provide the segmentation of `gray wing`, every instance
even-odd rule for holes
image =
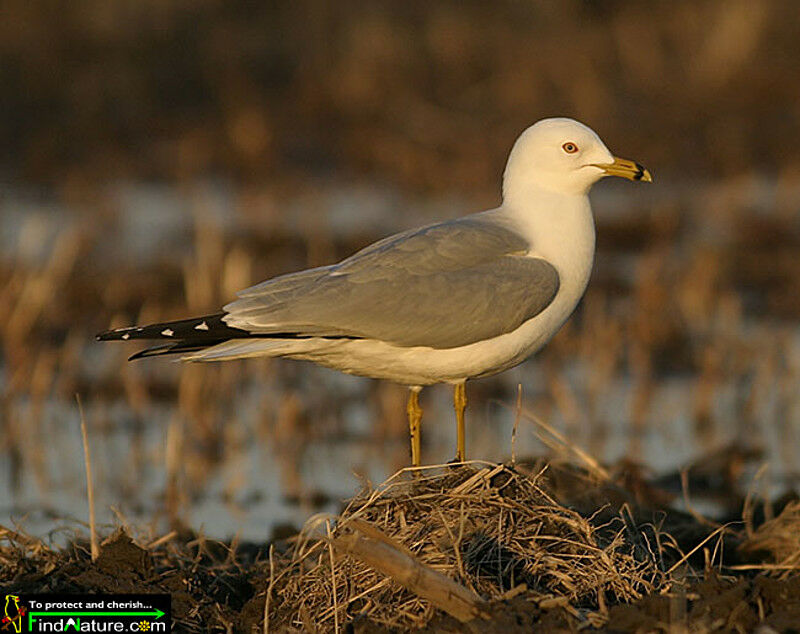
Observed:
[[[510,332],[548,306],[558,291],[559,279],[555,268],[544,259],[522,255],[529,251],[528,242],[514,232],[479,215],[433,225],[389,237],[366,248],[338,264],[279,277],[242,291],[237,301],[225,306],[227,324],[253,333],[356,337],[378,339],[401,346],[426,346],[439,349],[458,347]]]

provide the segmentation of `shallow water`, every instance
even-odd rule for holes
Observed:
[[[370,429],[371,411],[368,405],[367,380],[351,377],[329,376],[333,372],[309,367],[322,398],[345,399],[351,403],[341,411],[340,434],[332,433],[301,441],[289,468],[296,470],[300,498],[307,496],[306,502],[286,498],[286,492],[298,485],[286,472],[286,456],[269,443],[253,442],[253,429],[259,425],[258,397],[244,397],[230,426],[232,437],[239,437],[209,474],[198,493],[182,507],[182,517],[189,526],[201,528],[207,535],[222,538],[237,534],[246,540],[264,540],[278,524],[300,526],[312,512],[334,512],[340,501],[350,496],[365,478],[377,484],[394,472],[408,449],[403,435],[376,440]],[[159,404],[136,426],[125,423],[126,403],[119,401],[100,405],[86,403],[86,417],[89,422],[98,522],[107,525],[123,518],[135,526],[155,522],[153,533],[165,532],[166,451],[169,422],[175,411],[167,404]],[[701,455],[691,420],[692,382],[678,378],[662,382],[654,391],[644,431],[632,449],[635,432],[629,416],[634,389],[630,382],[612,383],[597,409],[605,419],[603,443],[591,442],[591,423],[567,421],[558,412],[542,417],[580,446],[592,449],[594,457],[609,462],[631,455],[657,473],[669,471]],[[28,439],[40,454],[44,479],[32,469],[25,470],[16,488],[11,486],[9,469],[0,470],[0,488],[11,493],[0,509],[3,524],[13,518],[30,533],[44,535],[63,519],[67,525],[88,518],[84,468],[77,407],[69,402],[49,402],[42,415],[42,437]],[[468,449],[471,456],[487,460],[506,460],[510,457],[512,431],[516,416],[513,400],[473,402],[468,413]],[[424,461],[443,464],[452,458],[455,431],[449,389],[442,386],[427,389],[424,395]],[[775,476],[797,465],[786,465],[780,429],[769,423],[774,402],[767,398],[758,431]],[[521,415],[514,448],[517,456],[538,455],[546,450],[527,414]],[[535,387],[540,379],[535,360],[507,373],[503,382]],[[715,420],[737,419],[735,386],[726,387],[715,405]],[[737,429],[719,429],[713,442],[718,447],[738,439]],[[531,388],[523,391],[524,408],[530,409]],[[110,421],[97,430],[100,419]]]

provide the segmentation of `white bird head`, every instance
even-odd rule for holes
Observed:
[[[637,162],[613,156],[600,138],[592,129],[577,121],[567,118],[548,118],[540,121],[525,130],[516,141],[509,156],[503,180],[503,190],[504,200],[526,195],[533,190],[545,190],[568,195],[585,195],[593,184],[605,176],[618,176],[632,180],[651,182],[652,178],[649,172]]]

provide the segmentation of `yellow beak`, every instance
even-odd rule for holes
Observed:
[[[622,177],[631,180],[646,182],[652,182],[652,177],[649,171],[645,167],[640,164],[630,160],[614,157],[614,162],[607,164],[592,164],[594,166],[602,169],[605,175]]]

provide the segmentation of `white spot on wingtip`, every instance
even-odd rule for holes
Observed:
[[[205,330],[205,331],[209,330],[209,327],[205,321],[204,321],[194,327],[195,330]]]
[[[130,334],[128,333],[124,334],[123,334],[121,338],[124,340],[126,340],[130,338]]]
[[[171,337],[174,335],[174,331],[168,328],[163,330],[162,329],[161,334],[162,336]]]

